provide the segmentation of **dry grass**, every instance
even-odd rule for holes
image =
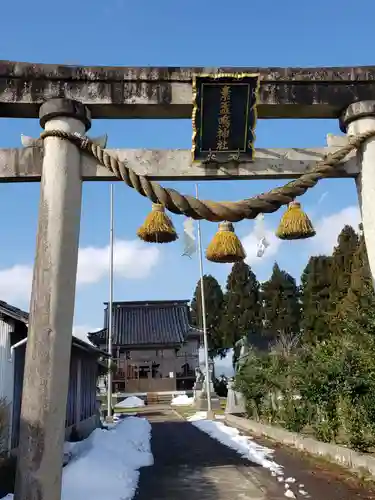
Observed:
[[[115,414],[119,414],[124,413],[122,414],[131,413],[141,413],[146,411],[147,407],[148,406],[142,406],[144,407],[125,408],[113,408],[114,415]]]
[[[195,414],[198,410],[195,408],[191,406],[172,406],[173,410],[174,410],[181,416],[186,419],[187,418]],[[224,407],[220,409],[214,410],[215,415],[223,415],[224,413]]]

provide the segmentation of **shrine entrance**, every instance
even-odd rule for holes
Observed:
[[[0,182],[41,181],[41,190],[37,246],[34,269],[21,418],[21,431],[16,490],[17,500],[32,498],[59,500],[60,493],[55,486],[61,484],[61,461],[75,292],[82,189],[82,180],[121,180],[153,203],[153,212],[137,233],[144,241],[169,242],[177,237],[165,211],[220,223],[219,230],[205,255],[214,262],[232,262],[245,258],[241,244],[234,234],[233,223],[276,211],[282,206],[289,205],[278,232],[280,238],[293,239],[313,236],[314,230],[299,204],[294,201],[323,178],[350,177],[356,181],[371,272],[375,273],[375,67],[339,68],[140,68],[70,67],[1,61],[0,66],[0,117],[39,118],[43,133],[23,149],[0,149]],[[107,150],[86,135],[94,118],[193,119],[193,151]],[[269,118],[336,118],[346,136],[328,138],[327,147],[310,149],[264,149],[256,151],[256,120]],[[284,186],[250,199],[233,202],[204,201],[161,186],[157,181],[172,180],[256,179],[297,179]]]

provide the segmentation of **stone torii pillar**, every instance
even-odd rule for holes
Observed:
[[[61,500],[62,463],[73,322],[82,195],[81,164],[81,154],[77,147],[68,141],[49,136],[44,142],[44,152],[36,252],[33,277],[21,413],[20,434],[15,492],[15,500]],[[83,135],[90,127],[90,112],[81,103],[67,99],[54,99],[44,103],[40,109],[40,124],[47,130],[60,130]]]
[[[360,167],[360,172],[356,180],[360,209],[362,217],[363,228],[370,269],[375,284],[375,137],[372,137],[363,143],[360,149],[357,153]],[[340,119],[340,127],[342,131],[347,133],[348,136],[353,135],[355,136],[368,131],[375,130],[375,100],[369,101],[361,101],[353,103],[345,110]]]

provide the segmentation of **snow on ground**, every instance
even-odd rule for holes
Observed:
[[[153,465],[153,457],[150,446],[151,434],[151,425],[145,418],[127,417],[110,430],[97,429],[85,440],[70,446],[66,446],[66,451],[72,452],[73,458],[63,470],[62,489],[61,500],[81,500],[86,498],[92,500],[131,500],[135,494],[139,478],[139,468]],[[3,500],[11,500],[14,496],[8,495]]]
[[[108,429],[112,429],[115,427],[127,417],[132,416],[138,416],[137,412],[131,412],[121,413],[117,412],[112,418],[113,422],[107,422],[106,419],[102,418],[101,420],[103,428]]]
[[[64,459],[63,463],[66,464],[73,458],[78,455],[80,447],[81,445],[82,447],[82,441],[80,442],[64,442],[63,453]]]
[[[192,422],[200,421],[206,419],[207,415],[207,412],[203,411],[199,411],[187,418],[188,421],[194,423]]]
[[[80,448],[82,448],[82,446],[86,446],[88,445],[84,444],[86,440],[82,441],[72,442],[64,442],[64,446],[63,451],[64,449],[64,454],[66,454],[70,456],[70,458],[74,458],[75,457],[80,453]]]
[[[119,402],[115,405],[115,408],[134,408],[141,407],[145,406],[144,400],[141,399],[135,396],[131,396]]]
[[[194,402],[194,398],[190,397],[189,398],[186,394],[184,395],[179,395],[173,398],[171,402],[171,405],[181,406],[184,405],[192,405]]]
[[[283,467],[272,460],[273,450],[256,443],[251,437],[242,435],[238,429],[230,427],[219,421],[207,420],[207,412],[200,411],[191,416],[186,419],[200,430],[208,434],[213,438],[236,451],[245,458],[269,470],[273,476],[277,478],[278,482],[283,483],[285,488],[284,496],[288,498],[297,498],[294,493],[289,486],[295,483],[296,479],[292,477],[284,478],[284,474]],[[298,493],[303,496],[308,496],[308,494],[303,488],[303,484],[300,483]]]
[[[281,466],[269,458],[273,455],[273,450],[262,446],[256,443],[250,437],[240,435],[239,430],[225,425],[225,424],[219,421],[206,420],[206,412],[198,412],[187,419],[198,428],[223,444],[235,450],[245,458],[279,475],[283,474]]]

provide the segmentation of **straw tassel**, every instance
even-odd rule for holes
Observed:
[[[164,206],[160,204],[153,204],[151,213],[148,214],[142,226],[138,229],[137,234],[139,238],[146,242],[153,243],[167,243],[172,242],[178,239],[178,236],[171,220],[165,212]]]
[[[289,240],[306,239],[315,236],[316,233],[310,220],[306,213],[303,211],[299,202],[293,201],[288,206],[286,211],[282,217],[278,228],[276,232],[277,237],[283,240]]]
[[[246,254],[241,242],[234,232],[234,227],[232,223],[226,221],[220,223],[218,231],[214,236],[206,250],[206,257],[209,261],[219,263],[233,263],[244,260],[246,258]]]

